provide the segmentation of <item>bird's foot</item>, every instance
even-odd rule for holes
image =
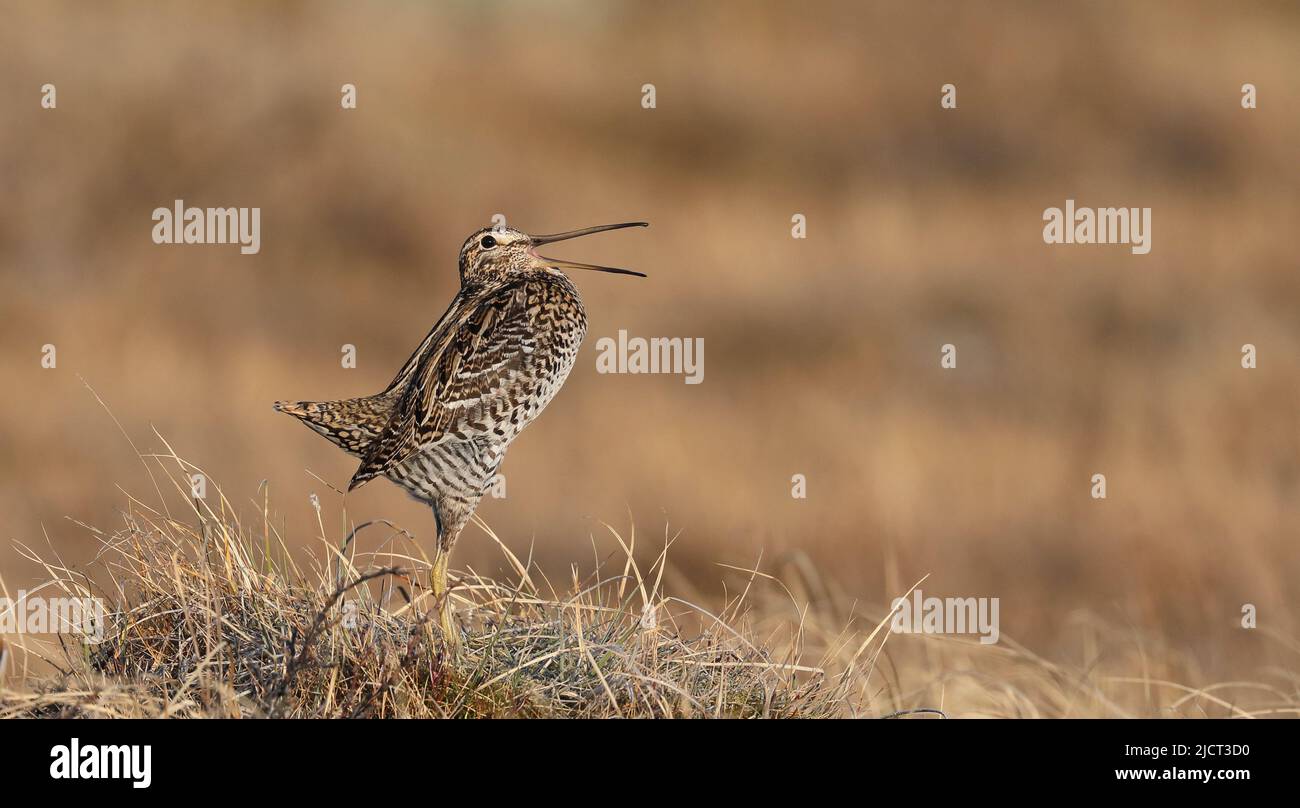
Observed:
[[[440,627],[445,652],[448,658],[453,661],[457,661],[461,658],[462,640],[460,631],[451,608],[449,600],[445,600],[440,606]]]

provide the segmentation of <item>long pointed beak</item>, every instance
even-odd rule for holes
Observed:
[[[644,273],[626,269],[570,261],[543,256],[538,257],[554,266],[564,268],[589,270],[598,271],[615,274],[622,274],[640,277],[649,277]]]
[[[649,227],[649,222],[628,222],[614,224],[595,226],[556,234],[529,236],[534,245],[539,245],[557,242],[601,232],[632,227]]]
[[[627,222],[614,224],[595,226],[556,234],[532,236],[530,238],[534,246],[562,241],[601,232],[632,227],[647,227],[649,222]],[[625,269],[565,260],[538,255],[541,259],[561,268],[590,270],[616,274],[622,274],[640,277],[648,277],[643,273]]]

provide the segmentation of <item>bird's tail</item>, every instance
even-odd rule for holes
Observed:
[[[274,410],[292,415],[302,421],[313,430],[344,450],[356,456],[362,456],[374,439],[378,437],[388,423],[395,398],[390,392],[378,395],[344,400],[319,402],[303,402],[280,401],[274,404]]]

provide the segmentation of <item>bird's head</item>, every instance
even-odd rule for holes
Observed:
[[[628,222],[591,227],[552,235],[531,235],[515,229],[506,227],[485,228],[474,233],[465,241],[460,251],[458,263],[462,286],[473,285],[485,285],[508,280],[514,275],[530,271],[560,271],[564,269],[582,269],[644,277],[644,274],[630,270],[563,260],[539,255],[536,250],[543,245],[609,230],[648,226],[647,222]]]

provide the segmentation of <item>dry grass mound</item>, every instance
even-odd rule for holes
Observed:
[[[321,717],[661,717],[665,716],[816,717],[852,714],[852,684],[864,672],[849,664],[836,675],[800,661],[798,631],[777,651],[753,639],[744,592],[717,614],[662,592],[668,541],[644,571],[636,562],[635,533],[629,541],[610,528],[618,552],[560,590],[501,544],[515,578],[501,583],[467,571],[453,577],[452,599],[465,635],[458,654],[447,651],[427,584],[430,560],[410,533],[383,520],[356,525],[332,542],[320,519],[320,551],[305,567],[296,562],[271,517],[265,491],[256,523],[242,523],[224,496],[192,501],[184,517],[131,500],[121,528],[109,536],[94,530],[102,544],[95,570],[77,571],[23,549],[52,576],[43,591],[105,599],[111,612],[104,641],[84,645],[63,634],[42,657],[60,673],[0,697],[0,717],[28,716]],[[170,480],[182,495],[195,468],[173,456]],[[380,551],[357,553],[358,535],[385,530]]]
[[[210,480],[208,499],[189,498],[191,476],[202,470],[171,454],[142,456],[156,483],[156,506],[128,496],[122,526],[110,534],[82,525],[101,545],[95,562],[80,570],[19,544],[47,580],[29,593],[100,598],[109,612],[103,639],[93,644],[71,634],[9,636],[0,654],[0,717],[936,717],[945,715],[1019,717],[1247,717],[1300,715],[1300,676],[1292,666],[1262,668],[1259,679],[1205,684],[1196,657],[1132,626],[1116,628],[1087,613],[1062,626],[1063,650],[1048,660],[1004,635],[994,646],[954,636],[891,634],[887,606],[866,607],[817,574],[805,558],[792,560],[778,577],[755,568],[726,567],[735,585],[718,598],[669,594],[691,588],[668,564],[674,536],[653,543],[607,526],[590,569],[554,583],[528,557],[522,561],[485,523],[477,526],[500,548],[508,575],[497,581],[471,570],[454,573],[451,596],[463,636],[459,653],[448,652],[427,583],[431,563],[413,534],[383,519],[353,525],[342,506],[328,517],[316,495],[317,550],[305,552],[276,526],[265,486],[241,516]],[[1260,633],[1286,655],[1300,652],[1293,639]],[[12,599],[13,590],[0,580],[0,595]]]

